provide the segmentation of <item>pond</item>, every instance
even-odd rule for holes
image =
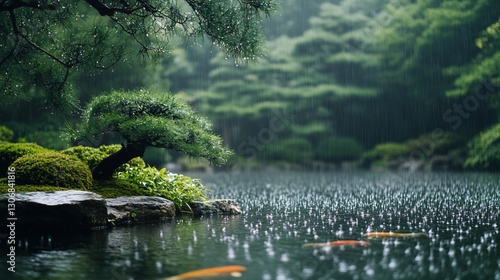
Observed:
[[[500,176],[496,174],[415,174],[404,176],[388,173],[315,173],[268,172],[264,173],[242,173],[194,174],[213,190],[211,197],[236,198],[244,213],[236,216],[194,218],[186,216],[164,222],[61,236],[51,235],[19,237],[15,274],[2,269],[0,279],[161,279],[188,271],[215,266],[240,265],[247,267],[239,279],[500,279]],[[314,246],[303,248],[303,244],[331,242],[337,240],[359,240],[369,242],[363,246]],[[390,232],[401,233],[424,232],[425,236],[378,238],[366,238],[365,232]],[[1,246],[5,260],[7,248],[4,238]]]

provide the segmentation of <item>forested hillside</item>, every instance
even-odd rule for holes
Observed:
[[[255,167],[269,165],[291,168],[337,168],[342,167],[432,169],[479,169],[500,170],[500,93],[500,2],[496,0],[451,0],[441,1],[419,0],[345,0],[319,1],[281,0],[279,10],[263,21],[267,42],[263,55],[255,59],[239,58],[235,60],[223,54],[208,40],[178,42],[167,59],[152,63],[145,60],[125,61],[97,74],[80,72],[74,84],[81,104],[85,103],[93,96],[115,89],[147,88],[172,92],[189,103],[214,123],[214,129],[235,152],[233,166]],[[59,117],[43,110],[43,101],[35,98],[20,104],[27,107],[26,113],[6,108],[1,109],[2,124],[11,127],[17,136],[27,140],[62,148],[65,144],[58,140],[58,132],[63,122],[77,119],[76,112]],[[166,153],[161,153],[157,163],[167,159]],[[169,155],[168,160],[179,160],[178,155]]]

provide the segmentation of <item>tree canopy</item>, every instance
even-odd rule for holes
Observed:
[[[260,22],[262,15],[267,16],[277,6],[273,0],[253,0],[237,1],[231,0],[209,1],[194,0],[176,1],[145,1],[141,0],[111,1],[88,0],[84,1],[52,0],[41,1],[0,1],[0,34],[2,38],[0,45],[0,66],[3,72],[0,78],[0,92],[4,101],[15,101],[28,98],[41,93],[45,95],[49,105],[64,108],[71,104],[71,80],[75,71],[86,69],[97,70],[111,67],[120,61],[125,61],[139,55],[151,57],[164,55],[169,49],[169,43],[177,37],[190,41],[199,38],[207,37],[227,55],[237,59],[250,60],[261,54],[263,38]]]
[[[121,150],[105,159],[93,170],[94,179],[109,179],[116,168],[136,157],[142,157],[147,147],[163,148],[182,152],[193,157],[201,157],[217,164],[225,163],[232,152],[223,146],[220,137],[210,133],[211,123],[205,118],[196,115],[188,105],[170,94],[145,91],[135,92],[113,92],[109,94],[96,97],[88,104],[81,124],[77,129],[68,131],[73,141],[79,141],[105,133],[117,133],[127,141]]]

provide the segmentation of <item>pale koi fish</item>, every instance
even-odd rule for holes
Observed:
[[[303,248],[309,248],[326,247],[330,247],[351,246],[368,246],[371,244],[370,243],[366,241],[356,240],[338,240],[336,241],[329,242],[323,243],[307,243],[303,245]]]
[[[202,269],[184,273],[171,277],[167,278],[163,280],[178,280],[191,279],[204,278],[222,276],[242,277],[242,272],[246,270],[246,267],[237,265],[231,265],[229,266],[225,266],[217,267]]]
[[[423,232],[409,233],[405,233],[387,232],[370,232],[363,235],[364,236],[370,238],[399,238],[397,237],[406,238],[414,238],[423,237],[427,236],[427,234]]]

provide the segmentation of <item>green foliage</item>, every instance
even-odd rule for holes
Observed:
[[[157,93],[146,91],[139,91],[135,92],[116,92],[94,98],[88,105],[84,115],[83,122],[78,129],[69,132],[74,141],[82,140],[89,136],[95,136],[105,132],[117,132],[126,139],[128,144],[134,143],[145,148],[149,146],[180,151],[194,157],[202,157],[217,164],[224,164],[233,152],[223,146],[220,137],[210,133],[211,123],[205,118],[196,115],[192,108],[172,95],[165,93]]]
[[[465,142],[464,137],[456,133],[439,131],[440,132],[429,133],[423,134],[416,138],[405,141],[411,151],[418,150],[422,151],[425,156],[428,157],[432,156],[434,154],[447,154],[453,150],[464,146]]]
[[[398,143],[388,142],[390,143],[385,143],[376,145],[374,149],[375,153],[380,157],[385,160],[388,160],[396,158],[404,155],[410,152],[410,147],[406,144],[402,143]]]
[[[141,191],[147,191],[151,195],[163,197],[172,201],[179,210],[189,202],[208,199],[205,194],[206,188],[202,185],[200,181],[183,175],[171,173],[164,168],[158,171],[155,167],[136,167],[125,164],[125,170],[117,173],[117,179],[123,180],[134,185]]]
[[[8,2],[0,2],[0,31],[4,44],[0,51],[0,65],[5,73],[0,78],[4,93],[11,97],[4,100],[15,101],[13,97],[28,98],[38,94],[44,94],[48,104],[61,108],[70,108],[76,105],[72,96],[72,79],[75,72],[83,70],[94,72],[109,68],[121,61],[136,60],[139,53],[144,58],[166,56],[171,37],[179,37],[187,41],[207,37],[228,55],[237,59],[250,60],[262,54],[263,33],[260,27],[261,18],[270,14],[277,6],[273,0],[234,1],[230,0],[216,1],[134,1],[130,2],[116,1],[89,1],[85,2],[62,0],[56,4],[45,2],[37,6],[30,2],[18,1],[15,5]]]
[[[333,133],[352,136],[352,126],[345,128],[345,119],[353,119],[353,123],[367,117],[365,109],[372,108],[371,104],[364,106],[357,110],[351,110],[357,100],[375,97],[380,93],[375,87],[374,70],[378,58],[372,49],[366,48],[371,38],[364,33],[364,28],[373,16],[380,11],[385,1],[372,1],[365,5],[356,4],[355,1],[336,1],[319,5],[319,1],[309,1],[308,8],[317,10],[319,14],[309,19],[310,27],[307,31],[294,37],[290,37],[297,30],[269,41],[269,55],[260,59],[258,64],[235,64],[219,54],[211,62],[208,78],[210,83],[202,88],[183,88],[184,96],[199,110],[214,120],[215,130],[222,134],[225,141],[235,148],[241,143],[258,136],[263,128],[270,128],[277,139],[302,138],[310,143],[317,143],[319,139],[328,137]],[[266,149],[260,152],[260,158],[285,160],[288,156],[279,155],[281,150],[291,143],[280,143],[266,145]],[[296,155],[303,154],[305,162],[316,157],[316,153],[295,151]],[[295,15],[289,24],[295,24],[302,15]],[[282,1],[283,5],[292,9],[297,9],[289,5],[290,1]],[[298,160],[291,155],[293,162]],[[284,13],[291,12],[287,9]]]
[[[98,148],[96,148],[85,146],[78,146],[72,147],[60,152],[67,155],[76,157],[88,165],[90,170],[93,170],[102,160],[110,155],[119,151],[123,146],[117,144],[113,145],[103,145]],[[145,165],[144,161],[140,158],[135,158],[127,163],[131,165],[139,167],[144,167]]]
[[[471,140],[468,145],[469,149],[468,157],[464,165],[466,168],[495,170],[496,171],[500,170],[500,124],[496,124],[496,125],[487,130],[482,132]]]
[[[285,161],[293,163],[302,163],[306,162],[312,158],[313,154],[313,149],[311,143],[307,139],[301,138],[290,138],[274,143],[268,144],[265,148],[258,156],[268,161]]]
[[[0,126],[0,142],[11,142],[13,139],[14,133],[12,130],[5,126]]]
[[[389,142],[376,145],[373,149],[367,151],[362,154],[359,160],[359,165],[364,168],[381,167],[386,169],[389,165],[391,160],[394,160],[403,157],[408,154],[411,150],[410,146],[406,143],[401,143]]]
[[[500,86],[500,19],[482,31],[480,36],[476,40],[476,46],[479,50],[479,54],[467,65],[460,67],[450,67],[445,70],[445,73],[456,78],[454,82],[454,87],[446,92],[448,96],[457,96],[469,94],[475,94],[478,90],[482,94],[488,96],[488,104],[496,109],[500,109],[500,95],[497,93]]]
[[[321,140],[315,149],[315,154],[316,158],[326,162],[337,162],[348,161],[358,159],[364,150],[361,144],[358,143],[355,139],[347,137],[336,137],[334,136]]]
[[[6,177],[7,168],[16,160],[24,155],[33,154],[44,152],[48,152],[49,150],[38,145],[33,143],[0,143],[0,177]]]
[[[45,185],[63,187],[70,189],[78,189],[87,190],[91,188],[92,184],[92,175],[87,165],[75,157],[70,156],[55,152],[41,152],[43,153],[28,154],[17,159],[11,166],[15,168],[16,172],[16,184],[23,185],[23,184],[32,185]]]

